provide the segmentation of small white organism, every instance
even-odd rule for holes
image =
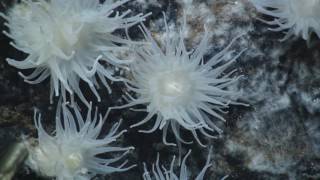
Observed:
[[[270,25],[277,26],[269,29],[275,31],[280,31],[287,30],[286,35],[283,39],[284,41],[293,35],[298,36],[302,36],[303,40],[308,40],[310,36],[310,33],[315,32],[319,38],[320,36],[320,0],[251,0],[254,6],[256,7],[257,11],[263,14],[271,16],[275,18],[274,20],[261,20],[266,23]]]
[[[122,29],[126,29],[145,20],[146,15],[139,14],[131,17],[129,16],[130,10],[126,11],[121,14],[113,10],[130,0],[121,0],[114,2],[111,0],[106,0],[103,4],[96,0],[51,0],[49,1],[25,0],[20,3],[15,4],[6,14],[0,13],[1,16],[8,21],[4,24],[8,27],[9,32],[4,31],[5,34],[12,39],[11,45],[28,55],[23,61],[14,60],[9,58],[7,60],[10,65],[20,69],[35,69],[33,73],[27,76],[20,74],[27,82],[33,84],[40,83],[50,76],[51,80],[51,101],[53,96],[59,96],[61,93],[65,101],[68,92],[73,100],[74,93],[89,107],[89,103],[85,98],[79,86],[80,79],[88,84],[90,88],[100,102],[100,97],[97,91],[98,83],[98,79],[111,91],[106,79],[114,81],[121,81],[121,78],[117,78],[113,77],[113,70],[107,69],[107,66],[122,66],[131,61],[120,59],[116,54],[129,48],[125,46],[134,43],[112,34],[115,30]]]
[[[145,162],[144,165],[144,170],[143,179],[146,180],[186,180],[190,179],[191,174],[188,170],[186,165],[186,161],[192,150],[188,150],[190,151],[184,157],[181,165],[179,177],[174,172],[175,155],[170,165],[170,169],[169,170],[167,169],[163,166],[160,167],[159,162],[159,154],[157,155],[157,159],[155,164],[152,164],[152,174],[149,173],[147,169]],[[212,165],[210,162],[210,155],[211,151],[209,151],[206,163],[200,173],[196,176],[195,180],[203,180],[206,172]],[[227,178],[227,176],[225,176],[222,180]]]
[[[181,143],[193,143],[182,139],[180,132],[181,127],[191,131],[197,142],[204,147],[197,135],[198,132],[207,137],[215,138],[212,133],[217,132],[221,134],[222,130],[216,126],[213,121],[217,120],[226,121],[220,113],[226,113],[223,109],[228,108],[232,104],[241,104],[236,101],[241,93],[228,87],[236,83],[241,76],[234,76],[235,70],[230,68],[242,53],[233,56],[234,51],[229,50],[235,39],[223,50],[209,59],[204,60],[204,56],[208,49],[211,35],[206,31],[200,43],[196,49],[187,52],[184,42],[183,33],[183,28],[176,38],[169,38],[169,32],[167,24],[165,23],[167,37],[166,35],[163,49],[157,44],[148,30],[142,24],[142,30],[150,46],[140,47],[136,49],[136,59],[130,66],[132,73],[132,80],[127,83],[128,89],[136,93],[137,97],[133,97],[128,94],[128,104],[114,108],[124,108],[142,104],[148,106],[142,110],[148,112],[148,115],[141,121],[130,127],[135,127],[151,121],[152,117],[156,116],[154,126],[149,130],[140,130],[140,132],[147,133],[151,133],[158,129],[163,129],[163,144],[176,146],[176,143],[169,143],[166,139],[168,128],[171,128],[176,138],[178,145]]]
[[[62,107],[62,114],[59,105],[56,117],[56,128],[53,136],[47,133],[44,129],[41,123],[41,117],[35,113],[35,125],[38,131],[37,145],[35,147],[28,143],[29,155],[27,162],[27,166],[42,176],[54,178],[58,180],[88,180],[98,174],[107,174],[115,172],[122,172],[130,169],[136,165],[126,166],[127,160],[119,165],[118,161],[126,155],[134,147],[120,147],[110,146],[110,143],[115,142],[117,138],[127,131],[124,130],[118,133],[117,132],[121,122],[115,124],[107,135],[100,139],[98,139],[103,123],[101,115],[98,114],[96,109],[94,116],[92,116],[90,106],[85,122],[77,108],[73,108],[73,113],[64,104]],[[108,154],[110,156],[103,156],[104,154]],[[122,155],[116,155],[112,153],[120,154]]]

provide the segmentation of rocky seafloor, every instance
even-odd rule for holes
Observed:
[[[313,35],[309,42],[299,38],[291,38],[282,42],[278,41],[284,33],[268,31],[268,26],[256,19],[260,16],[248,0],[199,0],[189,4],[182,0],[136,0],[125,4],[135,12],[152,12],[146,23],[156,38],[160,39],[165,33],[162,12],[166,12],[169,27],[181,24],[184,11],[187,16],[187,26],[186,39],[188,48],[197,45],[203,33],[203,23],[213,33],[209,55],[219,52],[236,36],[243,34],[232,47],[238,51],[247,49],[234,66],[240,70],[236,73],[244,75],[235,88],[242,92],[241,102],[248,103],[250,107],[238,106],[231,106],[229,113],[224,115],[226,123],[215,122],[225,131],[220,139],[204,139],[213,147],[212,156],[213,166],[207,171],[205,180],[218,180],[228,174],[228,180],[295,180],[320,179],[320,55],[320,39]],[[22,134],[31,137],[36,137],[36,130],[33,124],[33,114],[35,107],[41,112],[46,129],[53,130],[57,98],[54,104],[49,103],[49,80],[36,85],[26,84],[18,74],[19,70],[7,64],[5,58],[9,57],[18,59],[22,59],[26,56],[9,45],[10,39],[1,34],[0,39],[0,150],[5,151],[10,144],[18,140]],[[138,128],[128,128],[146,115],[142,112],[134,112],[127,109],[112,111],[105,126],[106,129],[119,120],[124,119],[121,129],[128,129],[128,133],[118,140],[124,146],[134,146],[135,150],[127,156],[130,162],[137,163],[138,167],[122,173],[115,173],[99,179],[120,180],[137,180],[142,179],[143,170],[142,161],[150,164],[156,160],[157,152],[161,154],[161,164],[169,165],[173,155],[178,153],[177,149],[162,145],[162,131],[157,131],[152,134],[142,134],[138,132]],[[183,154],[192,149],[187,165],[193,177],[199,172],[205,163],[208,149],[195,144],[183,146]],[[110,96],[104,88],[99,90],[103,101],[93,103],[98,106],[101,113],[105,113],[108,107],[122,104],[121,96],[125,88],[122,83],[112,83],[113,92]],[[43,179],[23,166],[15,174],[14,180],[30,180]],[[85,93],[91,99],[95,99],[86,86],[82,85]],[[10,7],[11,1],[7,0],[2,2]],[[185,131],[184,136],[188,138],[193,138]],[[5,11],[6,7],[1,7],[1,11]],[[5,29],[2,22],[0,29]],[[153,123],[143,126],[151,127]],[[135,32],[129,32],[134,36]],[[23,71],[27,73],[32,71]]]

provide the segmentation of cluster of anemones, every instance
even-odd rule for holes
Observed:
[[[39,115],[35,117],[35,122],[38,133],[37,145],[28,144],[30,154],[27,163],[29,167],[43,176],[54,177],[60,180],[71,179],[90,179],[97,174],[105,174],[128,170],[134,166],[125,166],[126,162],[121,164],[117,164],[118,160],[132,148],[123,148],[110,146],[124,131],[116,133],[120,123],[111,128],[111,132],[102,139],[98,138],[104,122],[97,112],[91,117],[91,105],[81,90],[79,83],[83,81],[88,85],[99,101],[101,100],[97,90],[101,82],[111,92],[107,80],[124,82],[128,90],[135,93],[135,98],[127,93],[128,104],[113,108],[123,108],[141,104],[147,106],[144,110],[149,114],[142,120],[130,127],[135,127],[150,121],[155,117],[155,122],[151,130],[140,130],[140,132],[150,133],[159,129],[163,131],[163,144],[168,145],[177,145],[166,141],[167,132],[170,128],[180,148],[181,143],[193,143],[182,138],[180,130],[182,128],[191,132],[199,145],[204,146],[199,137],[199,133],[207,138],[217,138],[223,131],[215,124],[216,120],[226,121],[222,115],[229,106],[241,104],[237,100],[240,94],[231,88],[240,78],[232,66],[243,51],[236,53],[230,48],[234,41],[229,44],[225,49],[208,59],[204,58],[209,46],[211,34],[205,31],[202,39],[196,49],[188,51],[185,45],[183,34],[185,25],[180,30],[177,37],[169,37],[169,29],[164,19],[167,36],[162,43],[157,43],[148,30],[142,23],[147,15],[140,14],[133,16],[129,16],[130,10],[120,13],[113,10],[130,0],[111,1],[87,0],[50,0],[46,1],[30,0],[25,0],[17,4],[5,14],[0,13],[1,17],[7,20],[8,31],[3,32],[14,41],[10,44],[28,55],[26,59],[22,60],[7,59],[9,64],[20,69],[35,69],[32,74],[28,75],[19,74],[29,83],[34,84],[39,83],[50,77],[51,87],[51,100],[54,95],[62,97],[57,109],[56,128],[53,133],[46,133],[41,124]],[[141,24],[141,30],[147,42],[136,43],[129,38],[122,38],[115,34],[116,30],[126,30],[135,24]],[[84,120],[75,102],[74,94],[89,108],[86,120]],[[125,67],[130,70],[131,74],[130,78],[114,76],[115,67]],[[185,162],[190,152],[183,158],[181,179],[187,178]],[[124,152],[119,157],[103,158],[105,154],[111,152]],[[206,170],[210,165],[208,157],[207,164],[196,179],[202,179]],[[173,162],[167,177],[176,177],[172,170]],[[126,58],[122,55],[129,52],[134,56]],[[157,178],[162,172],[158,170],[154,174]],[[156,168],[159,169],[158,157]],[[66,104],[70,99],[71,105]],[[150,177],[145,175],[145,180]],[[72,107],[72,112],[68,106]]]

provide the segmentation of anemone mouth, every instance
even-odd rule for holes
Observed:
[[[83,161],[83,157],[81,153],[77,152],[74,152],[66,156],[64,164],[65,164],[66,168],[70,169],[68,170],[75,173],[81,166]]]
[[[319,17],[320,13],[320,0],[310,0],[306,1],[300,0],[291,0],[290,6],[292,11],[296,14],[301,17],[308,18],[314,18]]]
[[[162,108],[168,107],[186,105],[189,101],[192,96],[193,88],[193,84],[191,78],[190,78],[188,73],[184,70],[177,70],[175,71],[168,71],[160,73],[159,73],[155,79],[155,89],[154,98],[156,101],[159,107],[164,107]]]
[[[61,53],[63,54],[59,59],[66,61],[70,61],[70,60],[74,59],[74,54],[78,51],[76,50],[81,51],[89,46],[85,43],[90,41],[89,39],[90,35],[89,31],[83,29],[82,25],[81,25],[73,23],[61,22],[63,23],[59,23],[56,25],[52,25],[55,30],[55,36],[52,40],[52,45],[57,47],[55,48],[59,48]],[[59,28],[64,27],[65,31],[61,31]],[[88,29],[88,27],[85,28]],[[68,33],[65,32],[70,32]]]

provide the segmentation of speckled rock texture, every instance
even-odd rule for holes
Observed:
[[[228,122],[217,125],[225,131],[220,139],[206,140],[213,148],[212,157],[213,166],[207,171],[205,180],[217,180],[229,174],[228,180],[299,180],[320,179],[320,49],[320,40],[314,35],[308,43],[300,38],[292,38],[283,42],[278,41],[284,35],[280,32],[272,32],[267,30],[267,25],[257,20],[260,16],[248,0],[174,0],[133,0],[125,5],[135,13],[140,12],[153,12],[145,23],[158,41],[165,34],[162,12],[166,12],[169,27],[180,26],[183,20],[183,13],[187,14],[187,27],[185,35],[188,48],[194,47],[200,40],[204,30],[204,23],[209,31],[213,32],[210,49],[207,55],[213,55],[222,50],[233,38],[242,35],[231,47],[237,51],[247,49],[234,66],[243,77],[235,88],[243,93],[241,101],[250,105],[249,107],[239,106],[233,106],[229,109],[229,113],[224,116]],[[49,101],[49,85],[48,81],[35,85],[26,84],[18,74],[18,70],[8,65],[5,60],[6,57],[22,59],[26,56],[9,45],[10,39],[1,34],[0,39],[0,150],[5,150],[8,144],[20,138],[22,134],[31,137],[36,137],[36,133],[33,123],[33,112],[36,107],[42,114],[45,127],[49,132],[53,130],[57,98],[52,105]],[[156,159],[157,152],[161,153],[161,162],[168,167],[173,155],[177,155],[179,149],[162,145],[162,131],[157,131],[152,134],[142,134],[137,132],[138,128],[129,129],[129,126],[143,118],[145,113],[132,111],[126,109],[113,111],[105,124],[106,131],[114,123],[120,119],[124,119],[121,128],[129,130],[119,141],[124,146],[135,146],[135,150],[127,156],[130,162],[137,163],[138,167],[123,173],[115,173],[97,179],[120,180],[142,180],[143,169],[142,162],[153,163]],[[99,90],[103,101],[98,103],[85,85],[82,87],[87,97],[93,100],[94,105],[99,107],[100,112],[104,114],[109,107],[124,103],[121,96],[125,89],[124,85],[120,83],[112,83],[113,92],[110,96],[104,88]],[[191,173],[194,178],[204,165],[207,156],[208,148],[203,148],[196,144],[191,145],[183,145],[183,155],[191,148],[192,152],[187,163]],[[26,167],[21,167],[14,178],[16,180],[37,180],[44,179],[31,172]],[[0,10],[5,12],[14,2],[7,0],[1,0]],[[138,28],[132,28],[129,33],[134,40],[142,37]],[[183,135],[187,138],[193,139],[186,131]],[[144,127],[151,127],[153,123],[144,125]],[[0,29],[5,29],[1,20]],[[169,136],[169,140],[175,139]]]

